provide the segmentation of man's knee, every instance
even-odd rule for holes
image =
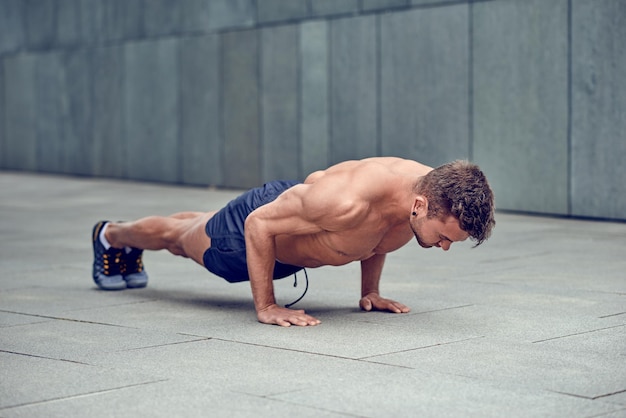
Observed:
[[[187,257],[184,246],[184,237],[188,229],[189,222],[169,217],[166,228],[162,235],[162,239],[167,250],[174,255]]]

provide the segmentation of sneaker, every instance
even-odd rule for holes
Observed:
[[[129,253],[124,252],[123,257],[123,264],[121,272],[128,288],[142,288],[147,286],[148,276],[145,271],[142,259],[143,249],[133,248]]]
[[[98,287],[104,290],[120,290],[126,288],[127,284],[122,275],[121,272],[123,266],[122,262],[124,250],[111,247],[107,251],[99,239],[100,231],[108,221],[100,221],[93,227],[92,240],[94,252],[94,258],[92,274],[94,281]]]

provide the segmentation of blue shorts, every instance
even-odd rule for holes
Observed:
[[[294,181],[272,181],[261,187],[255,188],[243,194],[230,202],[207,222],[205,230],[211,241],[211,247],[206,250],[203,256],[204,265],[210,272],[219,276],[230,282],[236,282],[249,281],[247,265],[244,232],[244,226],[245,220],[250,213],[257,208],[271,202],[287,189],[299,183]],[[273,278],[277,279],[289,276],[302,269],[302,267],[285,264],[276,261]]]

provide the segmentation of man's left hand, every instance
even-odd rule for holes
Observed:
[[[395,313],[406,313],[410,312],[410,308],[403,304],[390,299],[387,299],[382,297],[376,293],[370,293],[363,297],[362,297],[359,303],[361,309],[365,311],[370,311],[374,310],[383,311],[389,311]]]

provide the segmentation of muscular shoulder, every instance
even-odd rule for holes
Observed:
[[[383,180],[389,177],[402,175],[416,177],[422,176],[433,169],[430,167],[412,160],[395,157],[374,157],[361,160],[351,160],[339,163],[324,170],[317,171],[308,176],[304,183],[311,184],[319,180],[329,178],[336,179],[343,176],[348,177],[357,176],[376,177]]]
[[[304,187],[298,190],[302,201],[303,209],[311,219],[324,224],[330,228],[334,227],[338,228],[356,226],[372,212],[380,211],[381,202],[392,202],[404,194],[419,177],[427,173],[431,168],[414,161],[392,157],[378,157],[355,161],[347,161],[332,166],[325,170],[312,173],[305,181]]]
[[[310,216],[346,226],[354,226],[367,216],[370,209],[378,200],[383,199],[390,191],[389,185],[393,184],[394,175],[389,165],[382,164],[373,160],[362,160],[360,161],[350,161],[338,164],[320,172],[314,173],[305,180],[306,190],[302,192],[303,206]]]
[[[332,175],[308,184],[304,184],[298,188],[294,188],[293,193],[300,201],[304,217],[328,231],[336,231],[348,229],[358,225],[367,214],[369,207],[369,202],[352,187],[349,176],[342,175]]]

